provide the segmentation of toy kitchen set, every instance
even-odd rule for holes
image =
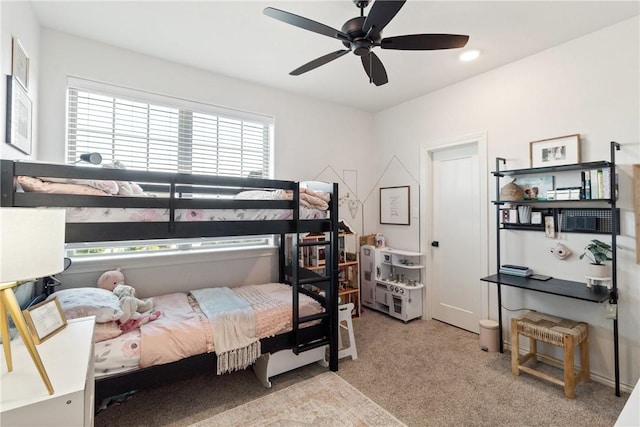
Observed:
[[[361,248],[361,304],[407,322],[407,321],[423,316],[423,291],[424,285],[421,279],[421,274],[423,267],[423,254],[414,252],[388,248],[378,248],[365,244]]]

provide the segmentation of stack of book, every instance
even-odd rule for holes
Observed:
[[[524,266],[520,266],[506,264],[501,266],[499,273],[512,275],[524,277],[528,277],[532,275],[533,271],[529,268]]]
[[[604,168],[602,169],[598,169],[581,171],[581,199],[611,199],[616,198],[618,194],[611,195],[611,183],[612,177],[610,168]],[[616,173],[614,186],[616,193],[618,188],[617,181],[617,175]]]

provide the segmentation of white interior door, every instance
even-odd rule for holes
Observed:
[[[431,317],[473,332],[479,332],[479,321],[483,315],[482,308],[487,299],[479,280],[486,271],[486,235],[486,207],[481,204],[487,202],[483,196],[486,192],[486,172],[480,166],[480,159],[477,141],[435,150],[429,152],[431,191],[430,215],[427,216],[427,221],[431,220],[430,228],[431,240],[427,242],[431,254],[430,277],[431,294],[430,303]]]

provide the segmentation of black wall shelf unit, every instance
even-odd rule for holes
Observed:
[[[574,207],[565,207],[561,208],[533,209],[533,212],[540,212],[542,216],[554,216],[554,228],[555,232],[572,233],[599,234],[611,234],[615,227],[616,235],[620,235],[620,209],[585,207],[576,208]],[[540,224],[524,223],[511,223],[503,221],[500,225],[503,229],[519,230],[526,231],[544,231],[545,227],[544,222]],[[516,206],[522,203],[519,201],[509,202]],[[616,215],[616,221],[613,221],[612,215]]]
[[[500,166],[506,164],[506,158],[496,158],[496,169],[492,173],[495,178],[496,199],[492,202],[495,206],[496,216],[496,272],[501,268],[501,239],[503,230],[532,231],[544,231],[544,224],[531,224],[505,223],[503,213],[505,204],[516,205],[524,204],[536,206],[533,211],[537,210],[554,217],[555,231],[564,232],[605,234],[611,237],[612,254],[611,269],[611,290],[601,286],[587,287],[586,283],[576,282],[552,278],[547,281],[539,281],[527,278],[502,274],[495,274],[479,279],[484,282],[495,283],[497,287],[500,352],[504,350],[502,322],[502,285],[532,291],[540,292],[595,303],[609,302],[617,305],[618,298],[617,283],[617,245],[616,238],[620,233],[619,209],[616,208],[615,152],[621,149],[619,143],[612,141],[610,145],[610,161],[602,161],[556,166],[522,169],[500,170]],[[607,189],[612,198],[569,200],[526,200],[518,201],[500,200],[500,178],[508,176],[547,174],[555,174],[559,172],[576,172],[609,168],[610,176]],[[620,396],[620,380],[618,318],[613,319],[613,336],[615,391],[616,396]]]

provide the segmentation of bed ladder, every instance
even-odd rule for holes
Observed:
[[[291,250],[289,254],[285,254],[285,245],[282,241],[287,237],[282,234],[279,254],[280,262],[280,280],[284,281],[285,275],[283,266],[287,264],[287,255],[292,258],[289,264],[291,269],[290,274],[293,304],[292,329],[293,335],[292,352],[297,355],[303,352],[327,346],[329,350],[329,368],[333,371],[338,371],[338,287],[337,283],[338,273],[338,203],[333,197],[330,203],[330,218],[331,224],[327,229],[323,229],[324,239],[304,241],[301,236],[301,232],[297,230],[288,234],[292,235]],[[299,305],[299,294],[307,292],[306,285],[314,285],[324,293],[325,312],[308,316],[300,316]],[[320,275],[302,267],[300,263],[301,248],[325,246],[325,263],[324,274]],[[326,327],[323,339],[310,339],[305,333],[305,328],[299,328],[303,323],[317,320],[322,321]],[[338,185],[334,182],[332,192],[333,196],[338,194]],[[294,220],[299,222],[299,211],[294,208]],[[297,187],[294,191],[294,201],[298,202],[299,198]]]
[[[314,277],[300,277],[300,272],[299,265],[294,265],[299,262],[301,249],[307,247],[325,247],[325,254],[331,255],[331,239],[326,239],[326,233],[322,240],[301,241],[300,234],[297,234],[296,257],[292,270],[293,294],[294,301],[293,308],[293,328],[295,339],[295,344],[292,351],[296,354],[331,344],[329,335],[325,339],[306,342],[302,339],[300,325],[310,321],[319,320],[330,321],[331,310],[307,316],[300,316],[299,309],[299,295],[301,286],[308,285],[314,285],[321,289],[325,298],[330,298],[331,292],[331,256],[325,256],[325,262],[324,275],[314,275]]]
[[[337,261],[334,256],[337,252],[337,240],[325,236],[325,240],[319,240],[303,241],[297,232],[291,272],[292,277],[293,295],[293,330],[295,341],[292,349],[294,354],[299,354],[306,351],[326,346],[337,348],[337,334],[333,334],[333,329],[338,329],[331,326],[338,320],[332,318],[337,316],[337,297],[336,291],[332,285],[332,274],[337,275]],[[305,285],[313,285],[321,289],[327,302],[325,312],[306,316],[300,316],[299,295],[301,291],[300,287]],[[301,248],[325,246],[325,266],[323,275],[313,274],[299,265]],[[320,319],[328,324],[328,332],[322,340],[306,341],[302,335],[304,328],[300,328],[301,324]],[[333,357],[329,358],[330,369],[337,370],[337,355],[332,363]],[[326,234],[332,235],[332,231]],[[335,300],[336,304],[331,303]]]

